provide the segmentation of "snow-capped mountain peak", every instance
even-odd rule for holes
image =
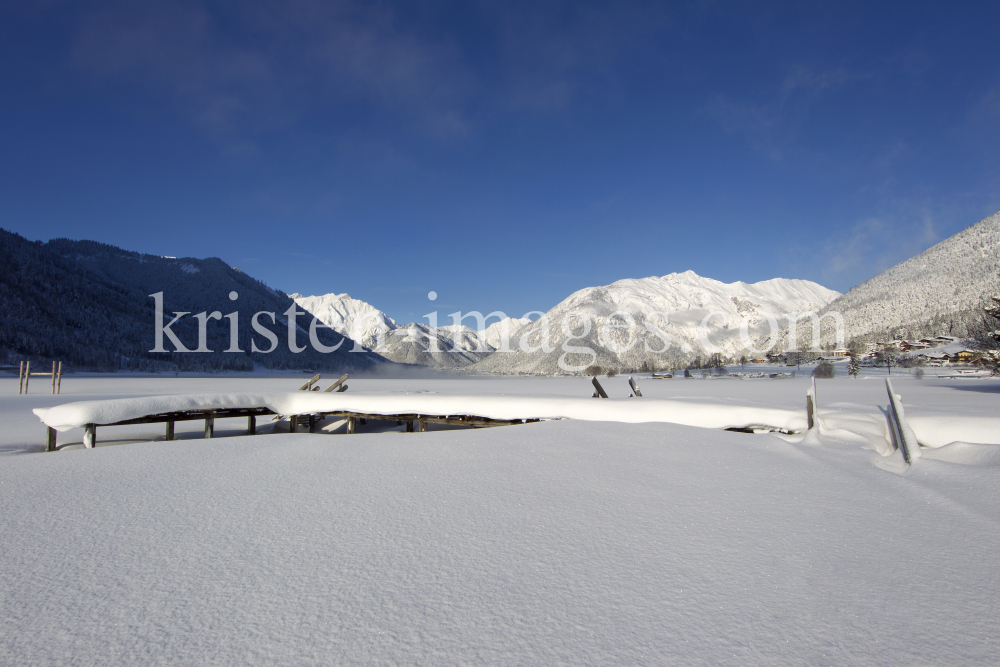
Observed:
[[[809,281],[777,278],[756,283],[726,283],[686,271],[658,277],[619,280],[609,285],[582,289],[572,294],[537,321],[523,325],[511,339],[511,353],[495,353],[477,365],[478,370],[514,372],[561,372],[588,363],[600,366],[619,368],[676,364],[680,359],[721,351],[726,355],[740,355],[746,348],[741,339],[740,325],[746,320],[748,335],[756,349],[770,336],[769,316],[781,326],[787,313],[801,314],[819,310],[838,297],[839,293]],[[568,353],[563,352],[588,347],[593,353]],[[659,329],[658,333],[645,324],[652,319]],[[553,352],[523,350],[539,350],[544,343]],[[668,337],[671,343],[664,348],[664,336]],[[526,337],[528,341],[524,349],[519,344]],[[631,319],[631,326],[622,328]]]
[[[386,314],[364,301],[352,298],[347,294],[328,294],[316,296],[304,296],[296,292],[290,296],[298,305],[315,316],[325,325],[371,349],[377,344],[379,334],[397,329],[397,323]]]

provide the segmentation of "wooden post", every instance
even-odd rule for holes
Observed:
[[[316,416],[313,414],[308,414],[308,432],[311,434],[315,433],[316,420]]]
[[[807,392],[807,425],[810,430],[816,426],[814,416],[816,412],[816,389],[815,378],[812,378],[811,387]]]
[[[172,420],[166,422],[165,437],[165,441],[170,441],[174,440],[175,434],[175,422]]]
[[[596,390],[600,398],[608,399],[608,396],[596,377],[592,377],[592,383]]]
[[[214,438],[214,415],[210,413],[205,419],[204,438]]]
[[[248,435],[255,435],[256,431],[256,417],[253,415],[248,415]]]
[[[309,391],[314,383],[318,382],[320,378],[319,373],[311,379],[306,383],[299,388],[299,391]]]
[[[406,424],[406,431],[404,432],[411,433],[414,431],[413,426],[413,422],[411,421],[407,421]]]
[[[52,370],[51,374],[52,378],[51,383],[51,394],[55,396],[56,390],[56,368],[57,364],[54,360],[52,363]]]
[[[24,378],[24,365],[25,363],[22,359],[19,363],[19,395],[23,394]]]
[[[28,395],[28,391],[30,379],[30,359],[26,363],[25,370],[24,393]]]
[[[57,433],[55,429],[48,427],[47,430],[47,436],[46,451],[56,451],[57,437]]]
[[[296,433],[298,425],[298,415],[290,415],[289,418],[289,433]]]
[[[61,393],[61,386],[62,366],[63,362],[60,361],[58,365],[58,377],[56,385],[56,393],[57,395]]]
[[[349,377],[346,373],[344,375],[326,389],[325,388],[324,393],[333,391],[338,389]]]
[[[422,420],[418,422],[419,426],[419,432],[427,432],[428,428],[428,422]]]
[[[347,434],[356,434],[356,418],[352,416],[353,417],[348,417],[347,422],[347,426],[346,430]]]
[[[96,424],[86,424],[83,440],[84,448],[96,448]]]
[[[912,465],[915,459],[921,457],[920,446],[912,430],[905,421],[904,411],[901,401],[901,397],[895,393],[891,381],[887,377],[886,384],[890,402],[888,412],[890,431],[894,446],[902,452],[905,463]]]

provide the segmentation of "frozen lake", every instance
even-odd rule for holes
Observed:
[[[491,429],[402,434],[392,424],[370,423],[372,432],[201,438],[201,423],[178,424],[179,441],[163,442],[162,425],[106,428],[97,449],[73,451],[83,431],[60,433],[61,452],[41,453],[45,429],[30,410],[73,401],[189,392],[286,391],[305,381],[299,374],[282,378],[65,377],[62,396],[17,396],[16,379],[0,378],[0,492],[3,496],[0,663],[19,664],[185,663],[196,664],[995,664],[1000,628],[1000,465],[998,439],[930,450],[909,471],[887,466],[876,444],[865,445],[888,401],[881,376],[818,382],[824,437],[743,434],[667,423],[555,421]],[[961,426],[998,414],[1000,380],[924,379],[892,374],[909,418]],[[776,380],[696,379],[640,380],[643,397],[803,410],[808,378]],[[590,396],[590,381],[579,378],[476,378],[389,380],[351,378],[349,393],[426,392],[475,395]],[[627,376],[600,379],[612,399],[628,397]],[[216,436],[240,434],[245,421],[217,422]]]

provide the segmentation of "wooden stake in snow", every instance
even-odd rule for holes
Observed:
[[[298,391],[309,391],[315,383],[319,381],[321,376],[317,374],[306,383],[300,387],[299,387]]]
[[[594,385],[596,392],[594,397],[598,397],[607,399],[609,397],[595,376],[592,380],[592,384]]]
[[[325,393],[330,392],[335,390],[342,391],[346,389],[345,385],[343,389],[339,389],[343,384],[349,377],[347,374],[345,374],[323,391]]]
[[[886,384],[890,402],[887,414],[892,442],[895,448],[901,450],[906,463],[912,465],[915,459],[921,457],[919,445],[915,434],[906,422],[904,411],[901,401],[901,396],[895,393],[891,381],[887,377]]]
[[[633,378],[630,376],[628,381],[630,386],[634,393],[635,397],[642,397],[642,394]]]
[[[816,425],[818,421],[816,417],[818,409],[815,398],[816,394],[816,389],[815,378],[812,378],[812,386],[807,392],[807,419],[808,429],[813,429]]]

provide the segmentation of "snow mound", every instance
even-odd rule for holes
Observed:
[[[970,443],[1000,445],[1000,418],[983,415],[975,415],[937,414],[927,412],[914,415],[907,415],[907,421],[916,434],[919,442],[923,447],[936,448],[960,441]]]
[[[944,446],[924,452],[922,457],[925,458],[966,465],[1000,467],[1000,446],[996,445],[961,442],[953,442]]]
[[[405,414],[471,416],[502,420],[531,419],[566,419],[631,423],[664,422],[709,428],[744,428],[753,426],[795,431],[805,428],[806,418],[800,411],[710,403],[694,403],[663,399],[608,399],[518,396],[465,396],[420,393],[358,394],[307,392],[281,392],[277,393],[215,393],[144,397],[68,403],[50,408],[37,408],[32,411],[49,427],[62,431],[90,424],[110,424],[146,416],[185,410],[215,410],[241,408],[267,408],[279,414],[288,415],[344,411],[366,414],[393,415]]]

